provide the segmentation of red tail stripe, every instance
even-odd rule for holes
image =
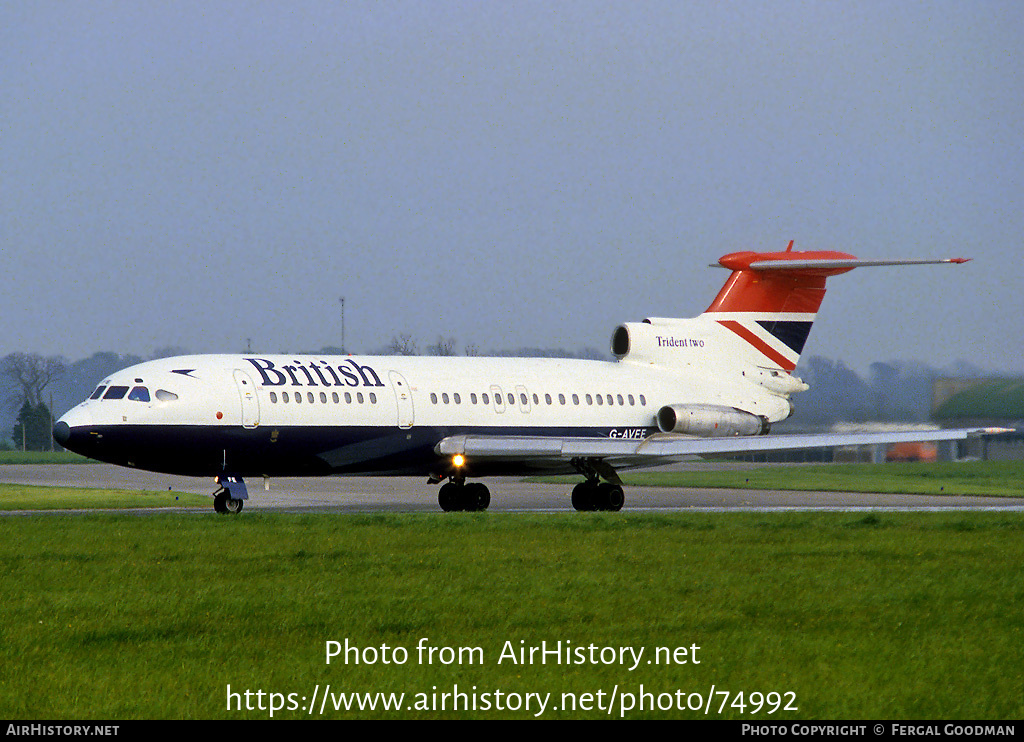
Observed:
[[[818,311],[825,293],[825,276],[784,274],[777,272],[744,271],[733,272],[706,312],[785,312],[813,314]]]
[[[788,372],[795,370],[795,364],[788,359],[769,345],[747,328],[737,321],[731,320],[719,320],[719,324],[727,328],[749,343],[768,358],[773,361]]]

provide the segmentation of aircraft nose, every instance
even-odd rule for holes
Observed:
[[[52,435],[55,442],[64,448],[71,450],[76,450],[80,448],[87,433],[88,427],[92,425],[92,415],[80,406],[65,413],[53,426]]]
[[[63,447],[65,447],[70,438],[70,428],[68,424],[62,420],[60,420],[53,426],[52,435],[56,443]]]

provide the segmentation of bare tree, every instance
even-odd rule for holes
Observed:
[[[66,373],[66,365],[62,358],[56,357],[44,357],[38,354],[16,352],[6,356],[0,364],[0,375],[19,391],[16,395],[8,400],[17,408],[26,404],[34,408],[42,404],[42,393],[46,386]]]
[[[452,356],[457,355],[455,348],[455,339],[450,337],[446,339],[439,336],[437,343],[427,347],[427,355],[438,356]]]
[[[418,351],[416,341],[408,334],[402,334],[392,338],[391,342],[387,349],[388,355],[402,355],[407,356],[418,355]]]

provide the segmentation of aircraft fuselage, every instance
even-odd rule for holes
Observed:
[[[228,471],[241,476],[287,476],[366,473],[401,474],[444,473],[450,462],[434,449],[440,440],[460,434],[643,439],[657,431],[657,410],[669,403],[709,401],[757,410],[778,419],[787,413],[781,399],[749,383],[713,384],[650,365],[565,359],[227,355],[166,358],[133,366],[104,380],[90,399],[68,412],[60,421],[69,427],[56,433],[63,446],[98,460],[155,471],[202,476]],[[553,469],[536,461],[492,460],[469,464],[469,477]]]

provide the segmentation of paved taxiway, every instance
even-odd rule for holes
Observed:
[[[628,486],[625,510],[637,512],[668,512],[714,510],[760,511],[793,510],[853,510],[872,509],[895,510],[1003,510],[1024,512],[1024,498],[1012,498],[754,490],[646,487]],[[391,477],[274,478],[266,491],[261,478],[248,479],[250,497],[244,512],[272,511],[281,512],[321,511],[342,512],[437,512],[437,486],[427,485],[425,478]],[[79,465],[20,465],[0,466],[0,482],[36,485],[120,489],[169,490],[209,495],[216,487],[211,479],[151,473],[102,464]],[[525,482],[513,477],[496,477],[485,480],[491,492],[491,512],[547,512],[572,510],[569,500],[571,485]]]

